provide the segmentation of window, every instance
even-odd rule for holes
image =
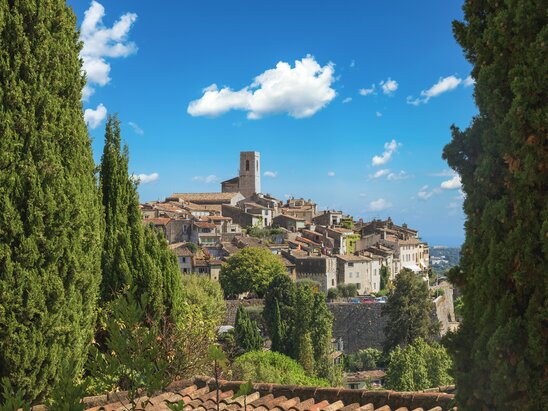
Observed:
[[[331,282],[332,284],[330,285],[335,286],[335,281],[333,278]]]
[[[361,283],[356,283],[356,286],[357,290],[360,290],[361,286]]]
[[[349,274],[349,278],[352,278],[353,274],[351,271]]]
[[[249,171],[249,160],[246,160],[246,166],[245,167],[246,171]]]
[[[353,267],[354,265],[354,263],[350,263],[352,262],[348,263],[349,268],[350,267]]]

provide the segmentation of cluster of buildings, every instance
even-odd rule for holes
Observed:
[[[244,247],[263,247],[278,255],[293,279],[310,279],[319,283],[321,289],[325,291],[340,284],[355,284],[359,294],[365,294],[380,291],[381,267],[386,266],[392,279],[402,268],[408,268],[419,274],[429,270],[429,246],[420,240],[418,232],[405,224],[397,225],[390,220],[357,221],[339,211],[329,210],[319,211],[316,204],[310,200],[293,198],[283,201],[261,192],[260,154],[256,152],[240,152],[240,176],[221,182],[221,192],[205,193],[174,193],[162,202],[149,202],[140,205],[144,221],[153,224],[164,233],[177,258],[182,273],[194,273],[218,279],[221,266],[226,259]],[[249,227],[259,232],[262,236],[248,235]]]

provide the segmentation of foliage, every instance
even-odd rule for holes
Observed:
[[[268,288],[264,298],[264,303],[263,316],[267,332],[273,342],[273,350],[284,353],[286,351],[287,333],[294,311],[296,287],[294,282],[286,275],[280,275],[273,279]],[[274,338],[278,338],[275,345]]]
[[[59,381],[55,386],[49,396],[46,402],[48,410],[63,411],[83,411],[86,407],[82,400],[86,395],[89,385],[89,381],[87,380],[76,382],[73,379],[71,370],[74,367],[67,363],[62,370]]]
[[[245,383],[240,385],[239,389],[238,390],[235,395],[235,397],[238,397],[243,396],[244,398],[244,411],[247,411],[247,396],[251,394],[253,391],[253,385],[251,381],[250,380]]]
[[[345,358],[345,371],[353,372],[365,370],[374,369],[382,365],[382,357],[383,353],[379,350],[374,348],[367,348],[358,351],[354,353],[348,354]]]
[[[388,316],[388,320],[385,329],[385,338],[384,351],[388,352],[395,347],[399,345],[405,346],[413,341],[417,338],[422,338],[428,340],[432,340],[437,336],[439,329],[439,324],[432,319],[432,314],[434,307],[427,284],[422,278],[408,269],[403,269],[396,275],[394,292],[389,296],[387,302],[383,307],[382,315]]]
[[[454,300],[454,308],[455,316],[458,321],[461,321],[463,314],[464,308],[464,304],[462,296],[460,296],[455,299]]]
[[[211,345],[208,350],[207,358],[212,362],[212,368],[216,386],[216,403],[217,411],[219,411],[220,407],[220,388],[219,381],[222,375],[222,373],[226,371],[228,365],[226,356],[221,347],[217,345]]]
[[[24,393],[22,389],[15,390],[10,381],[6,376],[2,380],[2,392],[0,396],[0,411],[16,411],[20,409],[24,411],[29,411],[31,407],[30,402],[24,399]]]
[[[433,298],[436,298],[440,296],[444,296],[445,295],[445,291],[443,289],[439,288],[432,291],[434,292],[432,294]]]
[[[315,386],[328,386],[329,384],[327,380],[320,379],[311,377],[306,374],[302,366],[294,360],[280,353],[269,351],[253,351],[244,354],[236,359],[233,364],[233,378],[237,380],[263,382],[267,383],[288,384]]]
[[[467,0],[464,5],[464,22],[453,22],[454,33],[473,69],[471,74],[475,81],[474,97],[479,110],[470,127],[463,131],[453,126],[451,143],[445,147],[443,155],[453,169],[459,173],[465,198],[464,203],[466,240],[463,246],[460,265],[462,271],[451,278],[463,294],[463,318],[457,334],[450,342],[450,350],[454,353],[459,410],[496,409],[535,410],[545,408],[548,398],[546,387],[546,365],[548,361],[546,346],[546,305],[548,278],[546,271],[548,256],[548,152],[546,148],[546,131],[548,83],[546,77],[548,26],[546,22],[546,4],[540,1],[530,0],[500,2]]]
[[[327,299],[332,300],[334,300],[338,298],[339,296],[339,291],[337,288],[333,287],[334,288],[329,288],[327,294]]]
[[[247,228],[246,233],[250,236],[258,238],[270,238],[277,235],[283,234],[283,230],[278,228],[267,228],[253,227],[249,227],[251,228]]]
[[[263,344],[263,340],[259,332],[259,329],[256,322],[251,320],[246,310],[241,306],[239,306],[237,312],[235,322],[235,334],[238,345],[244,352],[258,350],[262,348]]]
[[[56,383],[65,358],[74,362],[72,377],[80,377],[92,336],[100,274],[100,211],[94,175],[94,165],[89,137],[82,110],[81,91],[85,83],[79,55],[81,49],[74,12],[61,0],[41,1],[0,1],[0,306],[0,378],[5,377],[21,392],[26,400],[41,401]]]
[[[169,373],[172,379],[181,378],[190,378],[197,374],[208,374],[210,362],[207,357],[208,349],[217,339],[217,330],[224,318],[226,308],[222,291],[218,283],[202,276],[194,275],[184,275],[183,280],[183,285],[181,314],[177,323],[166,326],[163,331],[164,337],[162,341],[163,351],[169,359]]]
[[[265,305],[263,313],[267,330],[272,339],[272,350],[285,354],[298,361],[310,372],[310,366],[314,367],[311,375],[316,375],[322,378],[335,378],[339,380],[340,370],[335,370],[332,363],[331,355],[333,348],[331,344],[333,317],[327,306],[325,295],[321,293],[315,293],[307,282],[293,283],[287,276],[274,279],[268,288],[265,297]],[[309,334],[313,350],[312,355],[313,361],[310,360],[306,334]]]
[[[108,321],[107,328],[107,353],[101,353],[95,346],[88,366],[94,385],[104,392],[113,391],[117,389],[127,390],[131,407],[134,411],[138,407],[144,408],[149,399],[138,400],[145,394],[150,394],[163,388],[169,383],[168,366],[167,360],[162,354],[160,331],[156,323],[150,320],[144,321],[147,306],[146,295],[143,295],[140,302],[135,300],[132,293],[127,293],[127,296],[120,296],[112,302],[112,314]]]
[[[307,375],[315,375],[315,367],[314,350],[312,346],[312,341],[311,337],[310,332],[306,332],[297,337],[300,339],[299,346],[298,361],[304,370]]]
[[[101,162],[99,181],[105,221],[105,230],[101,263],[103,272],[103,280],[101,286],[101,302],[104,307],[124,289],[129,288],[135,292],[138,300],[143,293],[147,293],[147,314],[156,321],[168,318],[172,321],[176,321],[181,309],[181,277],[176,258],[169,248],[162,234],[150,225],[143,227],[138,198],[136,181],[128,175],[129,156],[127,147],[121,148],[120,123],[116,116],[109,116],[106,126],[104,147]]]
[[[388,289],[388,285],[390,278],[390,270],[387,265],[382,265],[380,271],[380,290],[386,290]]]
[[[451,384],[452,380],[450,375],[450,371],[452,364],[449,355],[444,347],[436,343],[429,345],[423,339],[419,338],[412,343],[404,348],[397,346],[389,355],[389,364],[387,370],[386,384],[387,388],[399,391],[414,391]]]
[[[226,296],[248,292],[253,292],[262,297],[272,279],[279,275],[286,275],[286,268],[278,257],[274,255],[267,249],[262,248],[246,247],[237,253],[229,257],[226,263],[222,266],[219,280]]]
[[[338,284],[337,287],[338,293],[340,297],[353,297],[357,296],[357,288],[355,284],[351,283],[347,284]]]

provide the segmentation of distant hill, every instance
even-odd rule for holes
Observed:
[[[459,264],[460,260],[460,247],[434,246],[430,248],[430,264],[432,269],[436,274],[441,275],[445,274],[448,270],[454,266]]]

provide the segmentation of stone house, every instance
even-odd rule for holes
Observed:
[[[239,225],[242,227],[257,227],[264,228],[264,222],[262,209],[260,213],[254,214],[247,212],[239,207],[233,206],[226,204],[222,204],[222,215],[231,218],[234,223]]]
[[[284,204],[280,210],[282,214],[304,219],[306,223],[312,223],[312,219],[316,216],[317,212],[317,205],[310,200],[298,199],[292,198],[287,200],[286,204]]]
[[[194,254],[191,249],[190,249],[183,243],[175,243],[168,246],[173,251],[176,256],[180,271],[184,274],[191,274],[193,271],[193,260]]]
[[[314,224],[328,227],[329,226],[336,226],[340,225],[343,218],[343,214],[341,211],[327,210],[315,216],[312,220]]]
[[[218,230],[216,225],[212,223],[204,221],[192,221],[192,229],[190,239],[190,241],[201,246],[214,246],[220,243],[221,239],[221,235]]]
[[[284,228],[292,232],[297,232],[305,227],[305,221],[303,218],[293,217],[293,216],[281,214],[273,218],[273,226],[276,227]]]
[[[325,292],[330,288],[337,286],[337,265],[336,258],[323,255],[308,255],[308,253],[292,251],[294,252],[284,252],[283,254],[287,259],[295,264],[296,274],[297,280],[302,279],[309,279],[318,282],[320,285],[320,291]]]
[[[337,284],[355,284],[358,292],[358,294],[367,294],[373,291],[371,280],[372,280],[372,258],[366,256],[346,255],[334,255],[337,259]]]

